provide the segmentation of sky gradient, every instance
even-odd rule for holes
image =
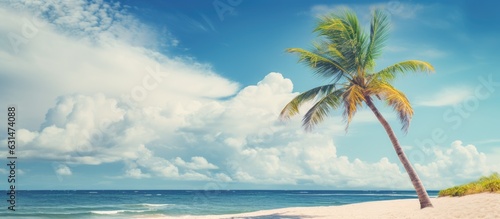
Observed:
[[[14,104],[18,107],[18,189],[412,189],[409,179],[401,165],[384,130],[366,106],[357,113],[347,133],[339,111],[310,132],[303,132],[298,116],[287,122],[278,122],[278,115],[284,105],[299,93],[328,81],[314,76],[311,70],[297,62],[297,57],[284,51],[288,47],[310,48],[316,36],[312,31],[318,16],[346,6],[354,9],[365,28],[369,25],[370,12],[377,7],[391,15],[392,29],[382,57],[378,60],[376,70],[403,60],[416,59],[430,62],[437,71],[433,74],[417,74],[399,78],[394,85],[405,93],[413,105],[415,113],[408,134],[404,135],[393,111],[379,102],[375,103],[391,124],[427,189],[440,189],[472,180],[495,171],[500,172],[500,138],[498,134],[500,119],[496,114],[500,106],[500,77],[497,66],[500,47],[500,16],[495,10],[500,4],[487,1],[360,1],[354,4],[350,1],[220,0],[149,1],[51,0],[33,1],[0,1],[0,119],[6,122],[7,106]],[[6,146],[6,125],[0,127],[0,142]],[[0,177],[7,177],[7,168],[0,168]],[[0,150],[0,160],[7,156],[7,150]]]

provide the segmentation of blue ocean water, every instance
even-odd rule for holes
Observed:
[[[107,218],[135,218],[143,216],[215,215],[220,214],[229,214],[288,207],[324,206],[341,205],[371,201],[402,199],[416,199],[415,191],[372,191],[350,190],[330,190],[326,191],[312,190],[305,191],[291,190],[93,190],[43,191],[23,191],[17,191],[15,212],[7,210],[8,203],[4,201],[4,210],[0,211],[0,218],[21,218],[25,219],[58,218],[98,219]],[[437,196],[437,191],[429,191],[430,197]]]

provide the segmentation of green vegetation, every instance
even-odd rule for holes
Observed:
[[[486,192],[493,192],[500,193],[500,173],[494,173],[487,177],[482,177],[477,181],[462,185],[453,187],[446,189],[440,191],[438,195],[439,197],[448,196],[461,196]]]

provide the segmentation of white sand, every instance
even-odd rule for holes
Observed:
[[[414,218],[423,219],[434,218],[438,219],[445,218],[456,218],[473,219],[477,218],[500,219],[500,194],[492,194],[484,193],[460,197],[453,197],[431,198],[434,208],[427,208],[420,210],[418,199],[412,199],[385,201],[369,202],[339,206],[319,207],[307,207],[287,208],[261,211],[232,215],[202,216],[164,217],[154,217],[163,219],[172,218],[184,218],[189,219],[198,218],[221,219],[271,219],[286,218],[290,219],[329,218],[340,218],[357,219],[361,218],[378,219]]]

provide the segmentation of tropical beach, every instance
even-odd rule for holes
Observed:
[[[415,199],[384,201],[370,202],[340,206],[324,207],[315,207],[289,208],[261,211],[249,213],[229,215],[205,216],[157,217],[143,217],[154,219],[180,218],[191,219],[199,218],[216,219],[278,219],[282,218],[295,219],[319,218],[358,219],[368,219],[373,218],[396,219],[402,218],[413,219],[453,219],[457,218],[472,219],[480,218],[489,219],[493,219],[500,218],[500,194],[495,194],[483,193],[461,197],[451,197],[431,198],[435,208],[420,209],[415,203],[419,201]]]
[[[0,124],[0,181],[4,181],[0,218],[43,219],[218,218],[223,219],[394,218],[500,218],[500,137],[498,56],[500,29],[499,2],[490,1],[376,0],[297,1],[277,0],[13,0],[0,2]]]

